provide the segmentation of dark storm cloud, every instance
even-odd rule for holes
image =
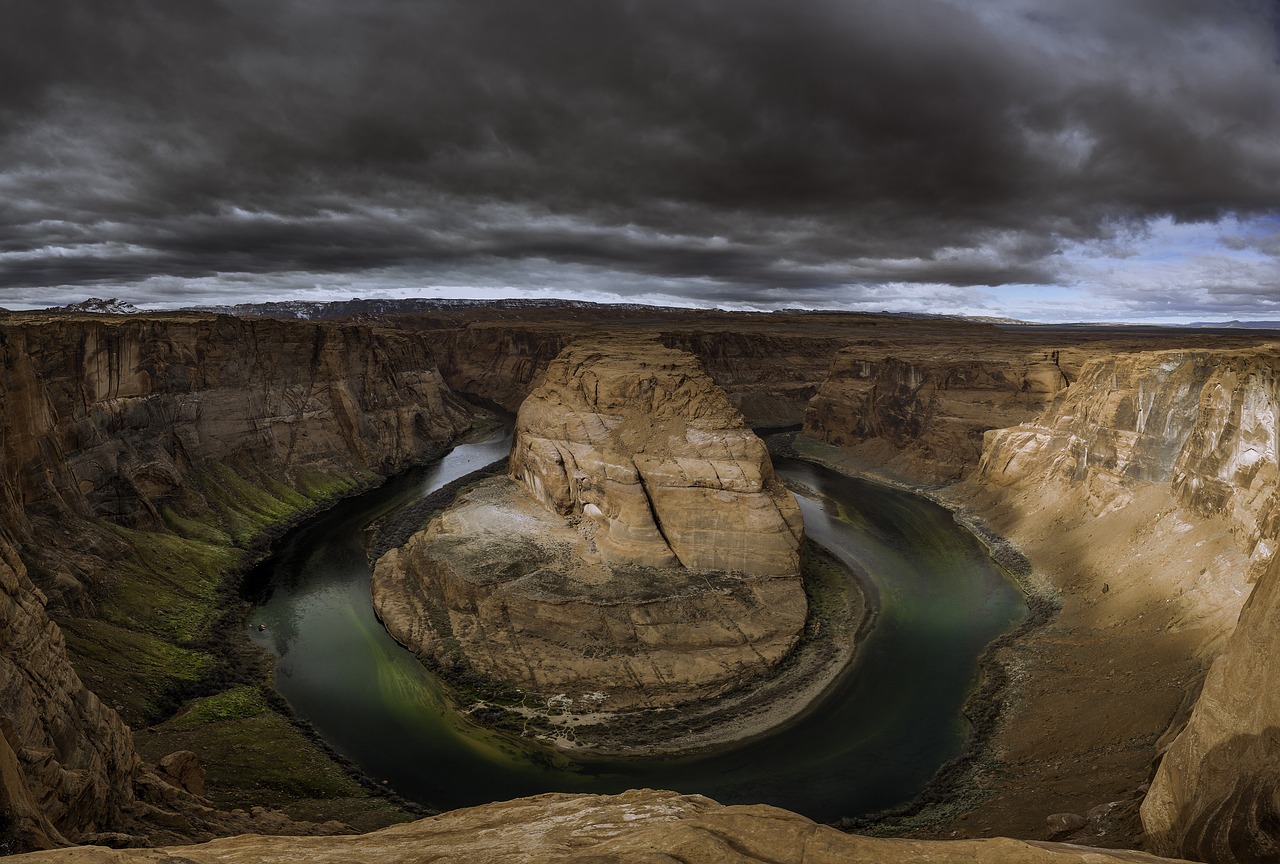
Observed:
[[[1280,201],[1280,95],[1275,18],[1270,3],[1175,0],[1000,0],[983,3],[940,0],[569,0],[535,4],[516,0],[273,0],[70,2],[12,4],[0,33],[0,292],[56,286],[129,284],[160,277],[199,279],[219,274],[356,273],[378,270],[487,279],[497,267],[507,279],[552,279],[555,266],[639,286],[647,280],[724,300],[782,288],[803,295],[889,283],[1054,284],[1073,278],[1060,253],[1065,245],[1109,238],[1163,216],[1181,222],[1274,212]],[[1266,238],[1237,241],[1256,249]]]

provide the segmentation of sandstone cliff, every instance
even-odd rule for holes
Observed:
[[[50,317],[14,315],[0,325],[0,547],[5,551],[0,606],[0,723],[6,812],[17,814],[0,827],[0,842],[28,846],[110,830],[206,835],[217,814],[140,765],[119,710],[138,720],[153,715],[168,689],[210,670],[218,659],[196,645],[218,620],[217,590],[225,569],[236,566],[263,533],[325,499],[427,456],[469,424],[472,414],[444,386],[420,338],[356,327],[202,317]],[[252,829],[253,820],[222,820],[222,828]]]
[[[459,666],[543,697],[565,698],[578,711],[673,705],[718,695],[755,677],[787,657],[805,623],[806,603],[798,572],[802,525],[798,505],[773,474],[766,448],[691,356],[646,339],[576,342],[559,355],[519,411],[508,479],[491,480],[471,490],[405,545],[378,560],[373,581],[375,607],[392,634],[425,658],[446,668]]]
[[[669,322],[635,322],[609,320],[609,328],[631,326],[624,332],[655,337],[668,347],[693,354],[752,426],[783,426],[801,423],[808,403],[827,373],[831,355],[849,340],[844,335],[797,332],[761,332],[757,329],[721,330],[672,326]],[[450,387],[515,412],[526,396],[538,385],[547,366],[569,342],[600,331],[600,325],[584,326],[575,322],[558,321],[540,326],[496,323],[433,332],[431,342]]]
[[[1274,560],[1256,586],[1223,653],[1212,665],[1189,721],[1163,759],[1141,810],[1149,847],[1164,854],[1175,854],[1222,864],[1280,861],[1280,687],[1277,682],[1276,657],[1280,647],[1280,560]]]
[[[986,430],[1011,426],[1033,418],[1055,395],[1068,387],[1068,377],[1058,363],[1059,351],[1010,351],[991,346],[949,346],[948,356],[921,356],[918,350],[902,358],[881,356],[865,345],[845,348],[833,357],[828,375],[809,404],[805,416],[804,435],[864,454],[878,465],[918,479],[952,480],[977,462]]]
[[[969,481],[947,490],[951,499],[982,514],[993,528],[1020,544],[1037,566],[1037,576],[1063,605],[1053,620],[1003,656],[1014,680],[995,743],[1004,775],[992,797],[970,820],[1004,833],[1033,830],[1030,818],[1018,823],[997,812],[1073,810],[1082,813],[1105,805],[1118,812],[1132,809],[1133,792],[1150,776],[1151,762],[1184,718],[1207,667],[1231,633],[1254,580],[1268,565],[1273,553],[1276,485],[1274,347],[1236,351],[1162,351],[1125,354],[1091,360],[1035,421],[987,433],[980,465]]]
[[[692,356],[643,340],[616,340],[573,343],[549,365],[543,383],[523,402],[518,416],[509,472],[536,499],[553,512],[591,520],[596,548],[607,563],[739,572],[751,575],[797,575],[802,524],[797,503],[774,476],[767,449]]]
[[[530,862],[636,862],[640,864],[742,864],[788,862],[799,864],[1070,864],[1158,864],[1172,860],[1143,854],[1005,839],[937,842],[870,838],[844,834],[781,809],[762,805],[724,807],[705,797],[639,789],[616,796],[546,795],[466,809],[357,837],[291,839],[251,836],[228,838],[199,845],[144,851],[113,851],[96,847],[16,857],[13,864],[33,864],[56,861],[66,864],[138,864],[182,861],[191,864],[246,864],[268,860],[280,864],[346,864],[351,861],[390,864],[431,861],[473,864],[526,864]]]

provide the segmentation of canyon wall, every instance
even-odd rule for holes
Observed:
[[[1267,707],[1266,612],[1274,592],[1277,513],[1277,346],[1244,350],[1157,351],[1117,355],[1087,362],[1071,385],[1033,422],[988,432],[980,465],[970,481],[948,491],[952,497],[988,517],[990,525],[1024,547],[1062,603],[1061,612],[1008,657],[1019,678],[998,745],[1013,765],[1006,779],[1009,806],[1026,806],[1049,777],[1065,787],[1063,769],[1047,755],[1083,754],[1072,800],[1045,796],[1043,807],[1079,811],[1105,804],[1106,789],[1139,788],[1154,759],[1173,741],[1194,702],[1192,718],[1162,763],[1143,808],[1143,824],[1157,851],[1211,860],[1270,860],[1277,831],[1265,815],[1274,811],[1275,768],[1266,755],[1267,728],[1280,717]],[[1227,848],[1250,843],[1269,854],[1231,858]],[[1198,702],[1196,696],[1210,663],[1215,663]]]
[[[1195,515],[1225,519],[1242,552],[1250,557],[1250,582],[1267,565],[1275,551],[1280,518],[1280,491],[1277,487],[1277,418],[1280,406],[1274,372],[1280,350],[1267,348],[1247,351],[1190,352],[1176,351],[1123,355],[1089,363],[1078,380],[1036,423],[990,432],[979,470],[981,481],[989,484],[1026,483],[1029,478],[1064,482],[1082,489],[1091,511],[1098,515],[1127,504],[1140,484],[1168,484],[1177,503]]]
[[[800,424],[810,399],[826,376],[831,357],[850,337],[829,334],[781,333],[670,327],[638,322],[629,327],[624,319],[586,325],[569,321],[539,326],[499,324],[469,326],[430,332],[433,349],[447,382],[454,390],[492,402],[513,413],[541,379],[548,364],[570,341],[599,333],[602,327],[657,337],[665,346],[693,354],[753,427],[776,427]]]
[[[951,345],[942,357],[916,351],[888,357],[868,346],[846,347],[834,356],[827,376],[808,405],[804,421],[805,436],[863,454],[871,462],[910,477],[932,481],[953,480],[979,460],[985,431],[1017,424],[1034,417],[1053,397],[1068,386],[1068,377],[1059,364],[1059,351],[1011,351],[990,345],[976,355],[973,347]]]
[[[445,387],[420,337],[359,327],[206,317],[62,318],[14,315],[0,325],[0,588],[0,733],[0,766],[6,815],[0,818],[0,846],[29,847],[124,828],[131,818],[144,822],[166,808],[160,830],[200,833],[199,803],[164,801],[179,794],[139,763],[121,713],[145,716],[175,675],[197,676],[217,660],[195,647],[216,621],[218,584],[268,530],[324,500],[427,457],[469,425],[475,415]]]

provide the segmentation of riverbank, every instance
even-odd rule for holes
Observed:
[[[794,452],[839,472],[914,491],[946,507],[988,547],[1028,595],[1032,615],[1018,631],[993,643],[983,655],[984,675],[964,708],[976,731],[965,756],[942,769],[924,792],[907,806],[843,824],[860,832],[929,838],[1012,836],[1063,840],[1046,826],[1049,814],[1079,813],[1083,826],[1065,836],[1073,842],[1115,848],[1132,847],[1142,840],[1137,810],[1161,748],[1185,716],[1211,655],[1205,635],[1214,631],[1214,618],[1197,609],[1195,573],[1224,568],[1223,561],[1241,559],[1223,525],[1182,513],[1163,486],[1137,484],[1127,507],[1094,517],[1082,491],[1064,485],[1021,489],[989,488],[971,479],[948,486],[913,483],[828,445],[797,438]]]
[[[358,478],[331,494],[260,529],[234,566],[222,572],[216,601],[218,620],[198,646],[217,658],[217,664],[182,692],[169,695],[174,708],[163,720],[133,730],[137,750],[152,763],[177,750],[195,751],[207,775],[205,795],[222,810],[266,808],[287,813],[292,819],[320,822],[335,819],[364,831],[420,817],[426,810],[395,795],[331,745],[272,688],[273,657],[246,637],[251,606],[269,586],[254,582],[295,531],[321,514],[346,505],[381,487],[389,478],[370,475]],[[492,434],[494,423],[481,421],[454,443],[463,443]],[[452,445],[427,453],[416,469],[436,463],[452,449]]]

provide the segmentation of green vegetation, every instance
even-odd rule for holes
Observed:
[[[187,709],[164,723],[135,733],[136,744],[146,760],[156,761],[174,750],[189,749],[196,753],[206,771],[206,795],[221,809],[264,807],[282,810],[294,818],[315,821],[337,819],[361,830],[369,830],[418,817],[418,813],[390,801],[359,784],[331,752],[271,707],[269,698],[259,686],[243,686],[206,698],[191,701]]]
[[[204,652],[178,647],[150,634],[125,628],[109,622],[83,618],[60,620],[67,645],[80,675],[106,702],[116,708],[130,725],[144,723],[160,714],[166,704],[170,693],[179,688],[195,685],[214,665],[213,657]]]

